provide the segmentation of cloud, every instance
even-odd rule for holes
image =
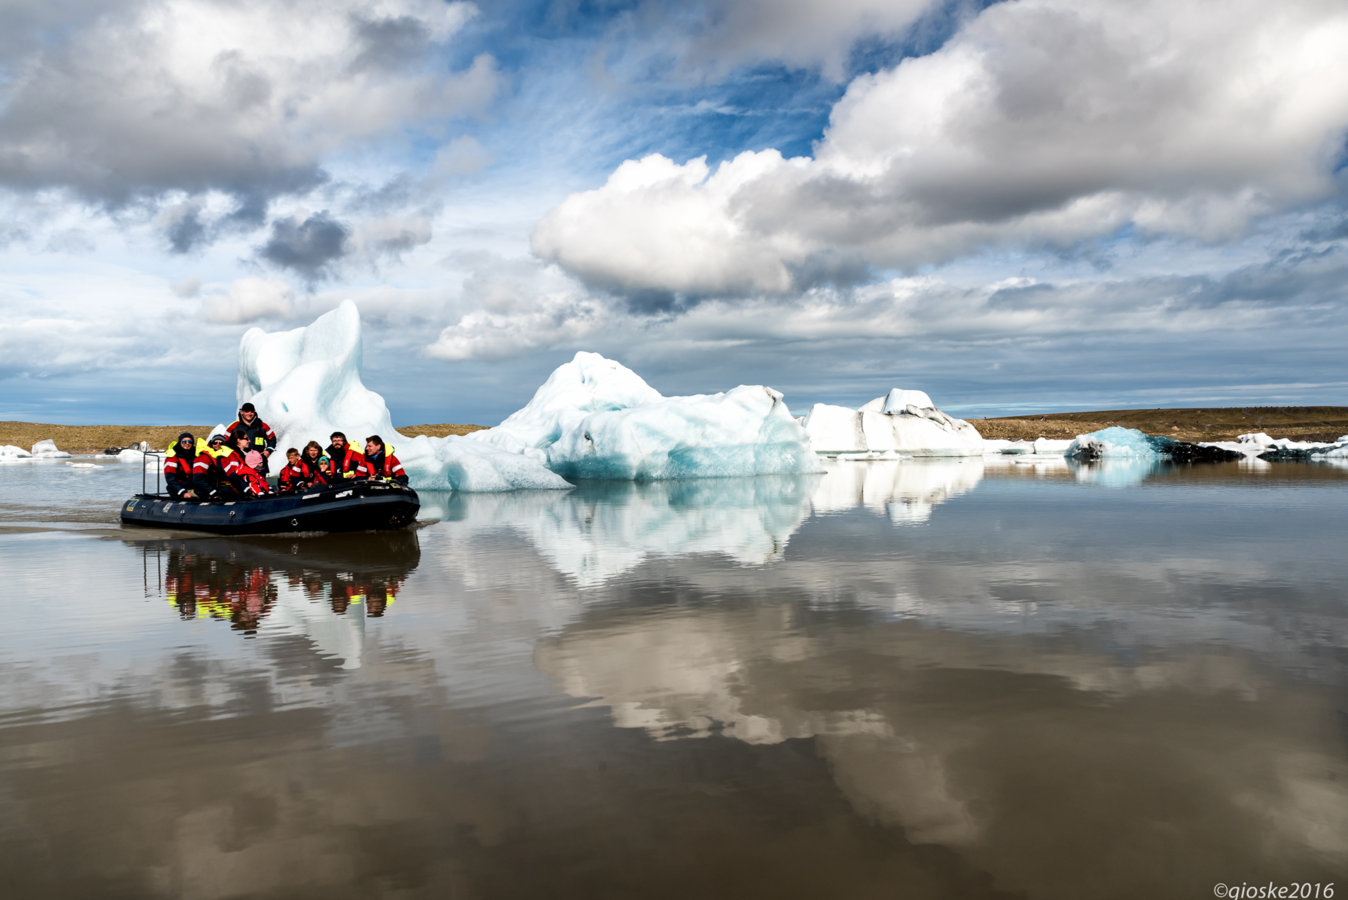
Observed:
[[[699,68],[723,75],[732,68],[771,59],[789,66],[822,68],[826,76],[836,81],[842,77],[845,65],[856,42],[864,37],[897,39],[928,10],[942,4],[934,0],[721,0],[709,0],[692,6],[693,11],[700,9],[703,18],[684,52],[686,61]],[[680,17],[690,16],[689,7],[679,8]]]
[[[199,277],[195,276],[192,276],[176,281],[170,284],[170,288],[175,295],[181,298],[186,299],[194,298],[199,295],[203,286],[203,280]]]
[[[243,278],[232,283],[226,291],[205,297],[202,308],[204,317],[211,322],[226,324],[238,324],[256,321],[265,318],[288,318],[292,312],[293,291],[288,283],[277,279]]]
[[[274,264],[294,270],[310,280],[316,280],[327,275],[331,265],[347,254],[351,228],[331,217],[326,209],[302,219],[298,215],[274,221],[269,240],[258,250],[261,256]]]
[[[538,349],[558,347],[577,349],[590,346],[606,330],[612,329],[623,315],[601,299],[589,297],[568,280],[540,268],[531,260],[504,260],[490,257],[478,260],[473,273],[465,282],[460,303],[471,308],[453,324],[444,328],[424,352],[432,358],[453,361],[478,359],[497,360],[519,357]]]
[[[18,28],[0,46],[0,186],[23,192],[56,189],[114,210],[135,202],[154,203],[168,191],[193,196],[216,190],[232,197],[243,220],[260,223],[270,198],[307,191],[326,180],[325,161],[335,151],[355,142],[402,138],[416,129],[482,110],[496,93],[498,78],[493,61],[483,55],[461,72],[447,72],[439,49],[476,11],[470,4],[414,0],[305,0],[279,5],[258,0],[177,0],[171,3],[127,2],[73,16],[65,3],[59,20],[25,3],[15,17]],[[179,215],[168,235],[176,252],[192,248],[206,233],[199,216]]]
[[[1348,10],[1310,0],[1276,6],[1242,0],[1215,19],[1205,3],[1154,0],[1142,6],[1078,5],[1067,0],[1028,0],[989,7],[934,53],[855,79],[832,111],[828,130],[811,157],[787,159],[774,150],[744,153],[711,169],[702,158],[679,164],[656,153],[621,165],[601,188],[569,197],[541,220],[533,233],[534,251],[598,288],[637,295],[664,290],[697,297],[787,293],[868,276],[875,269],[913,270],[995,247],[1062,250],[1130,228],[1143,235],[1179,235],[1222,241],[1240,235],[1253,219],[1332,197],[1348,124],[1348,72],[1338,59],[1348,40]]]
[[[432,221],[426,216],[415,215],[403,217],[386,217],[362,223],[356,230],[353,241],[360,254],[373,264],[382,259],[396,259],[405,253],[430,242],[433,235]]]

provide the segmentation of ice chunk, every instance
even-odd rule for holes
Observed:
[[[70,458],[71,454],[65,452],[58,449],[53,440],[42,440],[33,445],[31,451],[31,456],[36,459]]]
[[[979,456],[985,451],[984,442],[974,426],[966,421],[953,418],[935,407],[928,395],[921,391],[894,388],[887,396],[870,401],[856,410],[825,404],[814,404],[803,424],[814,452],[828,455],[887,452],[919,456]]]
[[[1066,455],[1074,458],[1087,459],[1123,458],[1143,460],[1155,460],[1161,458],[1150,436],[1140,431],[1119,426],[1113,426],[1094,432],[1078,436],[1068,447]]]
[[[30,458],[32,454],[29,451],[13,445],[0,445],[0,459],[23,459]]]
[[[1080,460],[1112,459],[1163,460],[1194,462],[1206,462],[1241,459],[1245,454],[1241,451],[1228,449],[1214,444],[1195,444],[1155,435],[1149,435],[1135,429],[1114,426],[1084,435],[1079,435],[1068,447],[1067,456]]]
[[[720,395],[664,398],[629,369],[596,354],[583,352],[554,372],[527,405],[496,427],[461,438],[407,438],[394,431],[384,398],[364,387],[360,377],[361,325],[355,305],[348,301],[305,328],[271,335],[252,328],[241,343],[237,400],[254,402],[261,417],[277,431],[280,450],[316,439],[325,444],[331,431],[342,429],[353,443],[372,433],[380,433],[401,459],[414,487],[483,491],[571,487],[563,477],[645,479],[800,473],[818,470],[803,430],[789,414],[778,393],[762,386],[742,386]]]

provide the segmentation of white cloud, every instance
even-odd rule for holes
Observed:
[[[225,291],[208,295],[203,302],[203,315],[208,321],[227,324],[237,324],[255,321],[264,318],[287,318],[292,314],[293,291],[288,283],[277,279],[243,278],[235,281]]]
[[[1337,190],[1333,174],[1348,126],[1348,71],[1339,58],[1348,41],[1348,7],[1314,0],[1277,4],[1241,0],[1225,5],[1220,16],[1199,0],[1082,5],[1069,0],[1025,0],[989,7],[937,52],[855,80],[833,110],[828,130],[812,158],[784,160],[773,151],[744,154],[711,170],[702,159],[679,165],[658,155],[622,165],[602,188],[568,198],[539,223],[533,237],[535,251],[597,286],[627,292],[668,291],[696,295],[792,292],[816,283],[857,278],[869,267],[908,268],[947,261],[988,246],[1065,247],[1131,226],[1145,233],[1224,239],[1239,235],[1254,218],[1323,199]]]
[[[0,46],[0,67],[10,76],[0,81],[0,183],[16,190],[59,188],[114,206],[176,190],[192,195],[220,189],[246,205],[280,194],[305,190],[322,181],[324,156],[353,142],[402,132],[405,128],[481,111],[495,94],[498,78],[493,60],[483,56],[461,72],[446,72],[435,45],[449,39],[476,11],[470,4],[414,0],[304,0],[283,4],[252,0],[177,0],[171,3],[128,3],[70,20],[54,34],[40,31]]]

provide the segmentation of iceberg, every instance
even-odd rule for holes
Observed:
[[[25,450],[17,446],[11,445],[0,445],[0,459],[26,459],[31,457],[30,451]]]
[[[953,418],[937,408],[925,392],[894,388],[885,397],[877,398],[856,409],[816,403],[802,421],[814,452],[825,455],[855,454],[939,457],[975,456],[985,453],[984,441],[974,426],[966,421]]]
[[[497,426],[465,436],[409,438],[395,431],[385,399],[361,383],[361,324],[354,302],[346,301],[308,326],[278,334],[250,328],[240,343],[237,402],[251,401],[277,434],[280,450],[343,430],[353,443],[377,432],[395,449],[415,488],[477,492],[571,488],[570,479],[610,478],[636,480],[816,473],[819,468],[803,427],[790,415],[780,393],[763,386],[742,386],[714,395],[664,397],[632,371],[597,354],[582,352],[553,372],[527,405]]]
[[[466,438],[523,453],[540,452],[548,468],[566,478],[638,480],[643,481],[701,477],[801,474],[820,470],[802,428],[791,415],[778,392],[762,386],[739,386],[724,393],[665,398],[627,368],[596,353],[581,352],[554,372],[526,406],[493,429],[470,434]]]
[[[1113,426],[1092,433],[1080,435],[1067,447],[1066,456],[1083,462],[1104,459],[1130,459],[1144,462],[1162,460],[1182,462],[1235,460],[1242,458],[1245,454],[1216,445],[1193,444],[1161,436],[1147,434],[1136,429]]]
[[[71,458],[71,454],[63,451],[59,450],[53,440],[48,439],[40,441],[34,444],[31,449],[31,457],[35,459],[44,459]]]

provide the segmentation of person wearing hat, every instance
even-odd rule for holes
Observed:
[[[227,448],[228,435],[224,432],[216,430],[209,435],[205,446],[201,448],[193,464],[193,481],[196,493],[202,498],[222,496],[238,496],[224,470],[222,458],[229,455]]]
[[[240,406],[238,418],[226,428],[232,439],[231,443],[236,443],[238,438],[243,437],[246,441],[238,446],[245,455],[244,461],[265,476],[268,471],[268,458],[275,450],[277,438],[270,426],[258,417],[254,404],[246,401]],[[257,457],[249,456],[254,452],[258,453]]]
[[[183,431],[173,445],[165,453],[164,472],[165,482],[169,495],[175,499],[199,499],[194,486],[193,472],[195,460],[199,450],[197,440],[191,432]]]

